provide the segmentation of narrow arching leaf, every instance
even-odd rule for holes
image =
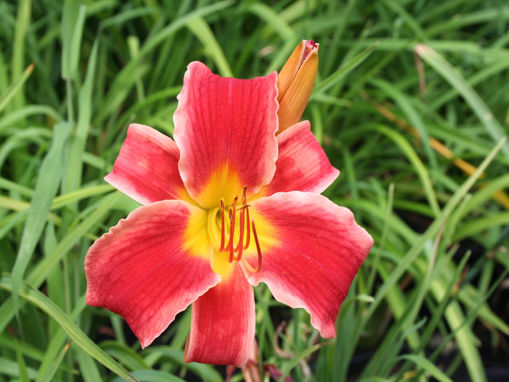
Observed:
[[[56,125],[53,138],[52,145],[41,166],[37,180],[34,194],[31,201],[31,205],[24,228],[23,233],[16,260],[12,273],[13,291],[13,297],[15,312],[17,309],[17,295],[20,284],[33,252],[41,234],[54,197],[56,195],[62,174],[63,164],[63,158],[67,140],[71,131],[72,127],[69,123],[62,122]]]
[[[41,309],[58,322],[74,342],[98,361],[123,378],[129,381],[136,382],[139,381],[100,348],[78,327],[72,321],[67,315],[50,300],[40,292],[25,285],[21,285],[19,290],[20,296]],[[12,289],[12,282],[11,278],[7,276],[3,276],[0,280],[0,288],[11,291]]]

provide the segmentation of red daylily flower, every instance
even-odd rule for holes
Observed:
[[[136,124],[131,125],[112,172],[104,179],[143,205],[135,210],[92,245],[85,260],[88,304],[106,308],[123,316],[144,348],[163,332],[179,313],[192,304],[191,331],[186,345],[185,360],[217,364],[241,365],[246,362],[253,347],[255,328],[255,304],[252,286],[264,281],[277,300],[294,308],[304,308],[310,313],[312,325],[325,337],[335,337],[334,324],[341,304],[358,269],[367,255],[373,243],[371,236],[355,222],[353,215],[348,209],[336,205],[321,194],[340,173],[330,163],[311,131],[308,121],[296,124],[275,137],[278,126],[276,73],[248,80],[224,78],[214,74],[202,63],[194,62],[188,66],[174,119],[174,141],[150,127]]]

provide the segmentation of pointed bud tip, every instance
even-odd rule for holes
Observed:
[[[302,65],[309,56],[313,54],[318,54],[318,51],[320,44],[312,40],[303,40],[303,42],[304,48],[302,53],[301,64],[299,65]]]
[[[317,43],[313,40],[304,40],[306,48],[311,49],[318,49],[320,45],[321,44]]]

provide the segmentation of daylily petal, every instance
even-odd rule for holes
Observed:
[[[121,221],[106,234],[96,241],[90,249],[85,260],[85,270],[87,278],[87,304],[95,306],[104,307],[123,316],[139,340],[143,348],[149,345],[174,319],[176,314],[182,311],[210,288],[218,283],[220,277],[212,271],[209,262],[211,253],[194,253],[195,245],[189,238],[200,239],[200,226],[190,222],[201,217],[206,218],[206,214],[198,208],[181,201],[160,201],[134,210],[126,219]],[[189,232],[195,228],[198,232]]]
[[[255,285],[262,281],[266,283],[277,300],[294,308],[304,308],[310,313],[312,325],[326,338],[335,337],[335,322],[340,306],[346,295],[353,279],[372,246],[373,242],[371,237],[364,229],[357,225],[350,210],[338,206],[323,196],[315,193],[291,192],[287,193],[277,193],[269,197],[256,200],[252,204],[253,215],[261,217],[274,228],[259,232],[263,262],[260,273],[245,272],[249,281]],[[248,254],[246,259],[254,268],[257,263],[256,255]]]
[[[279,147],[279,154],[276,164],[276,171],[270,184],[262,188],[258,195],[271,195],[276,192],[300,191],[321,193],[336,179],[339,174],[338,170],[332,166],[325,153],[311,131],[309,121],[303,121],[286,130],[277,136]]]
[[[278,125],[276,112],[278,105],[277,100],[276,73],[248,80],[221,77],[212,73],[205,65],[199,62],[194,62],[189,65],[184,78],[184,85],[178,98],[179,104],[174,116],[174,138],[180,150],[179,168],[182,179],[190,195],[202,206],[208,208],[219,205],[220,198],[224,197],[227,204],[247,186],[249,194],[255,194],[262,185],[269,183],[274,174],[277,155],[277,145],[275,134]]]
[[[185,362],[197,362],[240,366],[246,363],[254,345],[255,323],[255,308],[253,288],[247,281],[239,265],[236,263],[232,265],[233,271],[227,279],[223,280],[215,287],[199,298],[192,306],[191,331],[186,345],[185,356]]]
[[[118,157],[115,162],[113,171],[105,177],[106,181],[141,204],[147,204],[166,199],[177,199],[190,200],[178,171],[179,149],[173,140],[149,126],[137,124],[131,124],[128,129],[127,137],[122,146]]]

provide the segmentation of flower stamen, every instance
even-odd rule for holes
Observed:
[[[242,200],[242,207],[238,210],[240,210],[240,217],[239,232],[240,230],[239,240],[235,250],[238,254],[236,257],[236,261],[239,261],[242,257],[242,253],[244,245],[244,235],[245,215],[248,208],[246,203],[247,199],[246,196],[247,188],[245,185],[243,189]],[[249,221],[248,224],[249,226]]]
[[[239,198],[235,197],[231,205],[226,209],[224,199],[222,197],[220,202],[221,218],[221,240],[219,248],[219,252],[228,251],[228,258],[230,263],[234,261],[243,261],[243,263],[251,272],[258,273],[261,269],[261,259],[262,255],[259,241],[255,226],[254,219],[250,218],[249,208],[250,206],[247,202],[247,188],[245,185],[242,192],[241,201],[239,208],[237,205]],[[251,233],[254,237],[255,243],[258,255],[258,266],[254,269],[242,256],[244,251],[249,248]],[[235,245],[235,239],[236,219],[237,211],[239,214],[239,237]],[[229,226],[227,229],[225,218],[226,210],[228,211]],[[230,231],[226,245],[226,230]]]
[[[245,204],[245,218],[248,223],[247,222],[246,229],[246,241],[243,248],[244,250],[248,248],[250,243],[250,226],[249,222],[250,222],[249,210],[248,206],[249,207],[246,203],[246,201],[242,202]]]
[[[252,230],[256,246],[258,258],[258,263],[256,268],[255,268],[249,264],[249,262],[244,259],[243,263],[246,268],[251,272],[253,273],[257,273],[261,271],[262,265],[262,255],[260,246],[257,233],[256,230],[254,219],[251,219]]]
[[[220,252],[224,250],[225,240],[225,215],[224,217],[225,209],[224,200],[222,197],[220,201],[221,207],[221,239],[220,246],[219,250]]]
[[[229,260],[230,264],[233,260],[234,248],[233,240],[234,238],[235,226],[235,217],[234,208],[233,208],[229,210],[230,228],[230,234],[229,241],[227,247],[229,251]]]
[[[238,199],[236,196],[233,201],[232,206],[229,210],[230,228],[230,235],[229,240],[227,246],[228,251],[229,250],[230,254],[229,258],[229,262],[233,262],[233,256],[235,249],[234,240],[235,226],[236,208],[236,204]]]

